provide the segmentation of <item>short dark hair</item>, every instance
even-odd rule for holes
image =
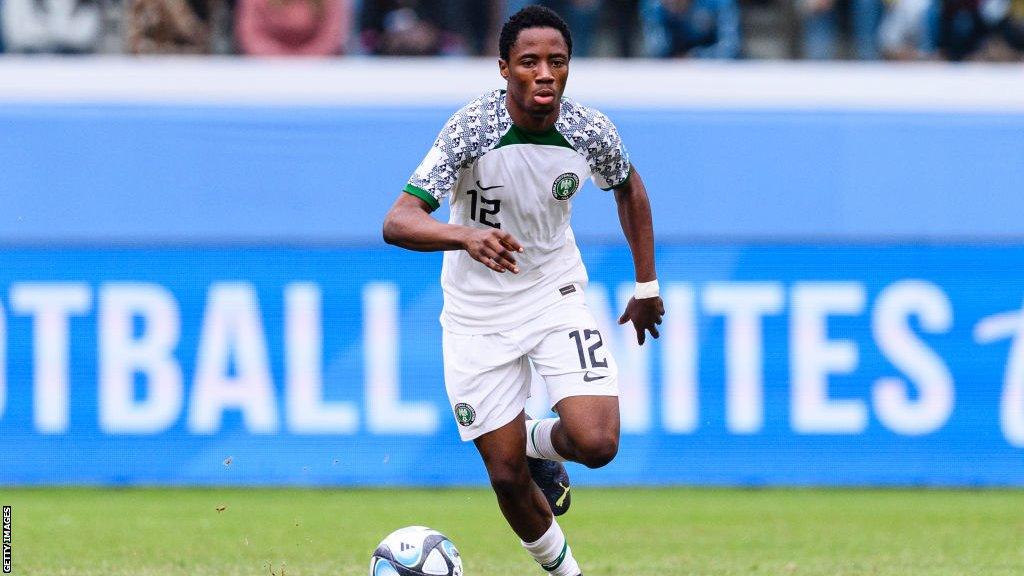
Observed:
[[[502,60],[508,61],[511,48],[516,41],[520,32],[525,29],[532,28],[554,28],[561,33],[568,49],[568,56],[572,56],[572,40],[569,28],[565,21],[554,11],[546,7],[538,5],[529,5],[512,15],[502,28],[499,38],[499,55]]]

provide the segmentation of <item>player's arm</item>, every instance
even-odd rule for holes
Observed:
[[[440,222],[430,215],[431,207],[419,197],[403,192],[386,215],[383,227],[383,237],[385,242],[415,251],[465,250],[473,258],[499,273],[507,270],[517,274],[519,270],[513,254],[522,251],[522,247],[510,233],[497,229],[480,229]]]
[[[653,223],[650,204],[646,189],[638,172],[633,166],[631,173],[624,183],[614,189],[614,195],[617,205],[619,220],[632,254],[636,281],[643,292],[631,298],[618,322],[622,325],[631,320],[636,331],[638,344],[644,344],[648,330],[654,338],[658,338],[659,334],[657,327],[661,322],[665,311],[663,301],[657,294],[656,284],[648,284],[657,280],[655,267]]]

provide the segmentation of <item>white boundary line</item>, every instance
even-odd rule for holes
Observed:
[[[487,90],[504,86],[493,59],[398,59],[352,58],[328,60],[266,60],[225,57],[178,58],[102,56],[81,58],[0,56],[0,103],[128,103],[151,104],[323,106],[457,106]],[[719,63],[641,60],[574,60],[567,95],[590,105],[630,109],[675,108],[765,110],[775,109],[944,111],[1024,113],[1024,67],[1017,65],[886,64],[779,62],[749,62]]]

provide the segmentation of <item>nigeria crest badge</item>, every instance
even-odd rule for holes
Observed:
[[[457,403],[454,408],[454,413],[459,424],[463,426],[470,426],[475,421],[476,413],[473,407],[466,403]]]
[[[554,182],[552,188],[552,194],[555,199],[563,201],[568,199],[575,194],[579,187],[580,182],[578,176],[574,173],[564,173],[557,177]]]

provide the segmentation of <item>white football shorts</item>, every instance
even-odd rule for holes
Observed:
[[[537,317],[514,329],[498,333],[471,335],[443,331],[444,368],[446,389],[462,440],[469,441],[509,423],[524,409],[531,387],[531,364],[542,378],[552,407],[566,397],[588,395],[618,396],[617,367],[591,313],[581,296],[568,298]]]

